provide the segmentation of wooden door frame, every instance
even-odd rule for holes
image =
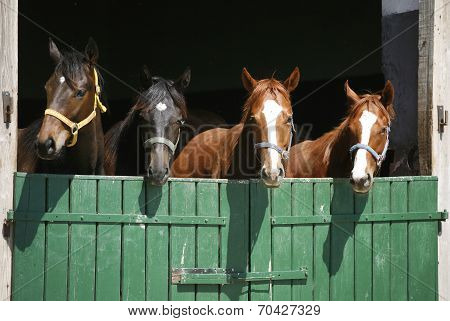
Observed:
[[[12,248],[12,227],[5,221],[8,210],[12,209],[13,205],[13,174],[17,168],[17,104],[18,82],[18,0],[1,0],[0,5],[0,94],[5,91],[9,93],[11,98],[11,123],[4,123],[3,106],[3,100],[0,96],[0,223],[2,226],[0,236],[0,300],[10,300],[11,294]]]

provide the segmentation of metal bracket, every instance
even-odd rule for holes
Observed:
[[[215,268],[173,268],[171,275],[172,284],[229,284],[261,281],[284,280],[303,280],[307,279],[307,270],[305,267],[298,270],[290,271],[255,272],[237,272],[233,269]]]
[[[10,236],[11,225],[11,221],[5,219],[2,226],[2,234],[4,238],[9,238]]]
[[[443,133],[444,131],[444,126],[447,126],[448,124],[448,111],[444,110],[444,106],[440,105],[437,106],[438,116],[438,131],[439,133]]]
[[[11,123],[11,116],[13,112],[12,99],[10,92],[6,91],[3,91],[2,93],[3,109],[3,119],[4,123],[8,124]]]

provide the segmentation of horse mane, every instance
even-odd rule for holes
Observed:
[[[133,109],[139,111],[143,110],[150,111],[156,107],[157,102],[159,102],[169,95],[173,100],[176,106],[178,106],[181,110],[183,117],[187,119],[187,111],[186,102],[183,94],[178,91],[174,85],[174,82],[171,80],[167,80],[161,77],[153,77],[153,81],[157,81],[145,91],[139,95],[136,103]]]
[[[81,78],[86,71],[86,66],[90,65],[85,56],[81,53],[72,49],[71,51],[64,51],[61,56],[61,58],[58,62],[55,67],[54,73],[58,76],[64,76],[66,82],[71,89],[75,89],[75,80]],[[101,93],[100,98],[105,98],[101,96],[103,96],[104,88],[104,79],[98,67],[96,69],[98,77],[98,84],[101,89]]]
[[[288,92],[281,82],[277,80],[272,77],[272,78],[262,80],[258,81],[255,87],[247,99],[243,107],[241,122],[245,122],[250,114],[252,107],[265,97],[265,93],[269,92],[276,98],[279,93],[289,102],[290,96]]]

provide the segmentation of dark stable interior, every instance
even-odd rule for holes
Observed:
[[[298,88],[292,95],[292,102],[296,104],[294,111],[296,125],[313,124],[300,131],[301,139],[318,137],[338,124],[346,114],[346,103],[343,89],[345,80],[349,80],[352,88],[358,92],[377,91],[384,87],[384,78],[382,73],[381,50],[375,50],[381,45],[381,1],[360,2],[355,0],[318,2],[295,1],[274,3],[216,1],[207,6],[197,6],[190,2],[173,2],[81,0],[77,1],[26,1],[19,4],[19,128],[24,127],[43,115],[46,103],[44,85],[53,70],[53,64],[48,53],[48,32],[54,35],[54,39],[61,50],[66,48],[57,38],[82,51],[90,35],[96,40],[100,53],[99,64],[110,73],[104,72],[105,90],[109,111],[103,118],[105,132],[113,124],[124,117],[133,104],[139,84],[139,75],[143,64],[147,64],[153,74],[170,79],[177,78],[188,65],[192,71],[191,83],[186,93],[188,109],[200,108],[215,112],[232,125],[239,120],[242,106],[247,94],[241,85],[241,71],[245,66],[255,79],[274,76],[284,80],[297,65],[300,69],[301,79]]]

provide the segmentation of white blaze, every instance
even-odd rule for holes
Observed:
[[[282,111],[282,107],[274,100],[266,100],[264,103],[263,113],[265,117],[267,125],[268,135],[268,140],[270,144],[278,145],[277,138],[276,125],[276,121],[279,115]],[[277,165],[280,158],[279,153],[273,149],[268,149],[271,161],[271,169],[275,170],[279,169]]]
[[[160,102],[160,103],[157,104],[156,107],[159,111],[163,111],[167,109],[167,108],[166,104]]]
[[[63,76],[62,75],[59,79],[59,83],[61,84],[65,82],[65,77]]]
[[[376,115],[370,112],[365,110],[362,114],[359,120],[361,124],[362,128],[361,139],[361,144],[368,145],[370,140],[372,126],[374,125],[377,119]],[[353,179],[358,180],[367,176],[366,166],[367,168],[367,158],[366,156],[368,152],[363,149],[358,149],[356,155],[354,165],[352,172]]]

